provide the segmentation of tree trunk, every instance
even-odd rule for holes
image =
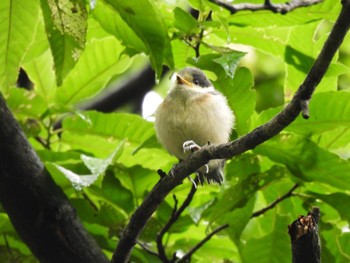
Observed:
[[[0,94],[0,118],[1,122],[0,129],[0,201],[18,234],[28,246],[40,262],[60,263],[81,262],[88,263],[109,262],[96,243],[83,227],[76,214],[74,209],[69,203],[63,192],[54,182],[26,138],[19,125],[6,105],[4,99]]]

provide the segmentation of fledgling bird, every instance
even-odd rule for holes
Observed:
[[[233,112],[228,105],[226,97],[216,90],[214,88],[212,84],[202,71],[196,68],[187,67],[177,73],[175,82],[165,99],[158,107],[155,114],[156,119],[155,122],[156,133],[159,141],[168,152],[183,161],[191,152],[209,143],[219,144],[228,142],[231,131],[234,125],[235,119]],[[226,160],[215,159],[211,161],[206,165],[197,170],[201,184],[206,177],[208,183],[213,182],[221,184],[223,181],[223,168]]]

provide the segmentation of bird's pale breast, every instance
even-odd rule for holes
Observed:
[[[185,141],[192,140],[199,145],[204,145],[209,142],[212,143],[224,143],[228,141],[234,120],[233,114],[227,103],[226,98],[219,93],[213,94],[208,92],[191,96],[186,99],[175,97],[167,97],[163,103],[159,107],[156,113],[156,129],[157,135],[161,143],[170,153],[178,158],[183,159],[189,154],[184,152],[182,146]]]

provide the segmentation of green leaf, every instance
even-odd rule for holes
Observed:
[[[96,158],[82,154],[80,157],[83,162],[86,166],[91,172],[93,174],[100,174],[98,175],[104,174],[109,165],[111,165],[113,161],[119,158],[122,153],[125,141],[123,140],[118,144],[116,148],[106,159],[102,159]]]
[[[318,134],[322,132],[334,129],[342,126],[345,127],[349,127],[350,123],[350,107],[349,103],[350,99],[350,92],[342,91],[335,92],[330,92],[318,93],[314,95],[310,102],[310,118],[307,120],[303,119],[300,117],[288,127],[288,130],[298,133],[307,135],[308,134]]]
[[[245,240],[245,244],[242,249],[242,261],[248,263],[258,262],[261,263],[287,263],[291,262],[290,241],[287,232],[287,225],[291,223],[290,218],[278,215],[276,211],[270,216],[265,216],[265,225],[260,227],[270,234],[268,234],[260,237],[256,237],[258,233],[250,232],[250,236],[249,240]],[[254,219],[259,221],[260,219]]]
[[[315,94],[310,101],[309,109],[310,113],[310,118],[306,120],[300,116],[286,128],[287,131],[291,131],[303,135],[320,134],[326,131],[329,131],[341,127],[349,127],[350,123],[350,107],[349,103],[350,97],[350,92],[344,91],[339,91],[335,92],[324,92]],[[256,126],[260,125],[268,121],[279,112],[283,108],[277,108],[268,110],[261,113],[257,122]]]
[[[88,122],[76,115],[68,117],[63,121],[62,143],[68,144],[73,149],[78,149],[93,153],[95,156],[104,158],[110,154],[121,140],[126,140],[124,151],[117,162],[129,167],[136,165],[141,165],[146,168],[155,169],[167,167],[168,169],[171,162],[176,163],[175,159],[170,157],[170,155],[163,150],[154,148],[148,149],[140,149],[136,155],[132,154],[141,144],[155,134],[153,123],[148,122],[137,115],[116,113],[110,114],[106,114],[94,112],[85,112]]]
[[[47,109],[47,106],[43,98],[35,93],[34,91],[28,91],[24,89],[11,89],[9,92],[9,96],[7,100],[7,103],[13,113],[16,114],[17,118],[25,120],[29,118],[36,119],[38,120],[44,113]]]
[[[187,34],[188,34],[198,29],[198,22],[194,19],[192,15],[189,14],[189,13],[178,7],[176,7],[173,12],[174,12],[174,16],[175,20],[174,22],[174,26],[183,32]]]
[[[147,139],[138,147],[132,152],[133,155],[140,151],[141,149],[146,148],[160,148],[162,147],[158,141],[158,140],[155,134]]]
[[[241,58],[246,54],[245,52],[233,51],[232,52],[228,52],[222,53],[223,54],[219,57],[213,60],[215,62],[219,64],[225,71],[227,76],[228,76],[231,78],[233,78],[235,74],[236,69]]]
[[[0,91],[4,92],[4,94],[7,94],[9,87],[14,86],[16,82],[20,65],[35,35],[39,16],[39,3],[36,1],[14,0],[4,0],[0,2],[0,30],[1,34],[0,43]]]
[[[170,46],[170,40],[167,33],[166,25],[156,5],[152,2],[147,0],[135,1],[120,1],[104,0],[109,4],[119,13],[122,18],[144,43],[148,51],[147,53],[150,57],[151,63],[159,78],[161,75],[163,62],[166,62],[170,68],[173,68],[173,58]]]
[[[70,170],[65,168],[62,166],[55,164],[49,165],[51,164],[47,164],[47,167],[50,172],[51,173],[60,174],[65,176],[71,183],[74,188],[79,191],[86,187],[90,186],[92,184],[97,180],[100,175],[101,174],[91,174],[81,175],[77,174]],[[53,170],[56,169],[56,172]]]
[[[55,73],[53,67],[53,59],[49,49],[40,56],[23,65],[23,67],[30,79],[34,84],[34,88],[37,94],[41,96],[45,101],[48,106],[53,104],[55,99],[56,87],[56,80]]]
[[[185,43],[185,42],[178,39],[174,39],[176,40],[171,41],[172,50],[175,55],[176,53],[176,56],[174,56],[175,69],[181,69],[187,66],[188,64],[187,62],[188,58],[195,57],[195,53],[194,49]]]
[[[98,187],[94,186],[86,190],[94,201],[102,203],[106,203],[114,207],[119,210],[123,209],[126,213],[131,213],[135,207],[134,197],[131,191],[122,185],[119,179],[115,177],[115,175],[109,170],[108,170],[102,181],[102,187]],[[113,219],[110,223],[113,224]]]
[[[350,212],[347,205],[348,204],[350,200],[350,196],[346,194],[342,193],[322,194],[315,193],[311,192],[312,195],[316,198],[320,199],[331,206],[332,208],[336,209],[340,216],[341,216],[342,220],[348,221],[349,224],[350,222]],[[323,210],[322,213],[324,213]]]
[[[230,27],[230,34],[232,39],[237,43],[252,46],[258,50],[271,55],[277,58],[283,59],[283,56],[287,39],[291,28],[276,27],[274,28],[270,28],[264,29],[252,27],[248,27],[240,28]],[[227,36],[226,32],[218,32],[217,35],[226,40]]]
[[[285,48],[285,57],[284,59],[287,64],[286,70],[285,91],[288,94],[293,94],[303,82],[306,76],[320,52],[328,35],[329,34],[324,34],[316,40],[315,35],[318,29],[319,25],[318,23],[311,23],[313,24],[295,27],[291,30],[287,44]],[[338,56],[336,55],[333,59],[331,64],[327,72],[317,88],[317,92],[322,91],[328,91],[337,89],[338,76],[348,72],[349,68],[339,63],[336,63]]]
[[[118,40],[111,36],[100,39],[92,39],[87,45],[77,64],[64,81],[61,87],[57,91],[58,102],[64,105],[70,105],[91,97],[103,89],[112,77],[125,71],[129,66],[131,62],[130,58],[126,55],[122,55],[123,48]],[[93,30],[95,25],[91,24]]]
[[[308,182],[321,182],[340,189],[350,189],[350,178],[349,176],[350,166],[349,162],[326,150],[318,147],[315,143],[303,137],[289,134],[284,134],[275,137],[272,139],[257,147],[254,152],[268,157],[275,162],[286,165],[291,172],[301,180]]]
[[[78,60],[82,51],[84,50],[87,25],[87,12],[84,0],[48,0],[50,1],[41,0],[41,4],[45,21],[46,30],[54,60],[57,84],[59,86],[62,82],[62,81],[74,66]]]
[[[220,48],[213,46],[209,47],[219,53],[211,53],[202,55],[198,58],[188,58],[187,62],[197,67],[202,69],[211,71],[215,73],[218,79],[222,79],[228,76],[232,79],[235,73],[238,64],[240,60],[246,53],[238,51],[233,50],[229,50],[225,48]]]
[[[252,173],[247,177],[238,181],[236,184],[231,186],[224,191],[219,198],[218,202],[217,202],[212,210],[210,220],[211,223],[215,222],[219,224],[229,223],[230,217],[225,217],[228,213],[233,211],[237,208],[241,208],[245,206],[258,190],[266,186],[272,182],[282,177],[285,173],[285,169],[278,166],[274,166],[266,172],[260,173],[258,172]]]
[[[227,231],[230,238],[234,241],[236,245],[239,245],[240,239],[240,237],[244,229],[248,223],[251,217],[253,212],[254,206],[256,200],[252,197],[243,208],[238,208],[224,215],[224,221],[229,222],[229,227]]]
[[[147,53],[147,48],[143,42],[139,37],[129,26],[121,17],[119,13],[109,5],[102,1],[98,1],[96,7],[93,11],[93,17],[99,22],[103,29],[120,40],[123,45],[127,48],[133,50],[140,53]]]
[[[116,207],[105,203],[101,203],[98,209],[92,206],[90,200],[86,200],[81,198],[74,198],[69,200],[70,201],[82,220],[89,223],[95,223],[100,225],[109,227],[113,224],[117,224],[121,225],[121,223],[125,220],[127,215],[121,210]]]
[[[236,117],[236,124],[235,128],[239,134],[244,134],[249,131],[250,125],[250,118],[254,111],[255,107],[255,98],[256,94],[254,90],[252,90],[253,82],[253,77],[251,73],[248,69],[244,68],[239,68],[236,73],[234,79],[226,78],[220,79],[215,82],[216,87],[220,90],[227,96],[229,104],[234,113]]]

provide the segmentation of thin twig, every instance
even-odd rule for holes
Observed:
[[[264,0],[266,1],[262,4],[255,4],[249,3],[231,4],[225,1],[219,0],[209,0],[212,2],[226,9],[232,13],[230,14],[234,14],[240,11],[255,11],[268,10],[273,12],[274,13],[278,13],[285,14],[297,8],[306,7],[320,3],[323,0],[310,0],[306,1],[296,0],[292,0],[291,2],[287,2],[283,4],[273,4],[268,0]]]
[[[291,197],[293,195],[293,191],[300,185],[296,184],[286,193],[286,194],[278,198],[270,204],[262,209],[255,212],[251,215],[251,218],[256,217],[257,217],[263,214],[269,210],[273,208],[279,203],[285,199]]]
[[[213,236],[217,233],[224,229],[228,228],[230,226],[227,224],[223,224],[225,225],[220,226],[214,230],[209,234],[202,240],[196,245],[187,252],[182,258],[177,261],[176,262],[176,263],[185,262],[190,259],[193,254],[199,249],[208,241],[210,240],[212,236]]]
[[[194,180],[195,184],[192,184],[191,190],[190,191],[180,208],[177,211],[177,206],[178,202],[175,196],[174,197],[175,202],[173,211],[171,217],[161,230],[158,232],[156,240],[158,250],[159,258],[164,262],[170,262],[166,256],[165,249],[162,241],[165,234],[170,228],[178,219],[181,215],[182,213],[185,209],[190,204],[197,189],[195,185],[199,183],[198,182],[199,180],[197,176]]]
[[[149,254],[155,256],[159,258],[159,255],[158,254],[147,247],[146,244],[142,243],[144,242],[137,241],[137,244]]]

